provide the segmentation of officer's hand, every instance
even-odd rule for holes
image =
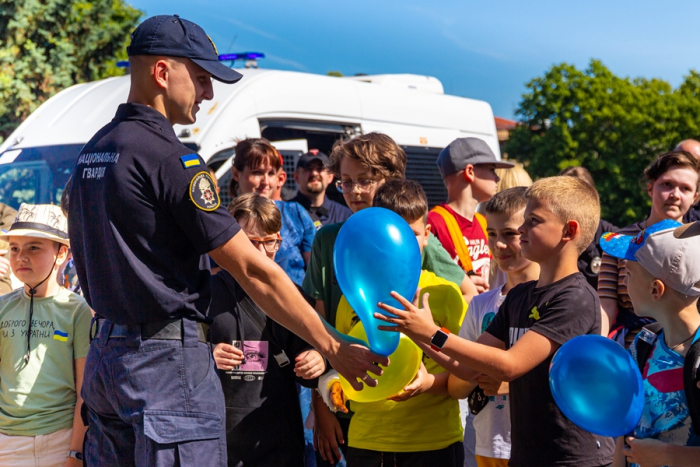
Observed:
[[[296,376],[305,379],[313,379],[322,375],[325,369],[325,360],[317,350],[309,350],[300,353],[295,359],[296,363],[294,369]]]
[[[65,467],[83,467],[83,461],[80,461],[74,458],[69,457],[65,463]]]
[[[505,395],[509,393],[509,385],[507,382],[503,382],[492,377],[483,374],[478,376],[476,380],[484,391],[485,396],[492,396]]]
[[[326,462],[334,464],[341,459],[341,453],[339,448],[339,444],[344,444],[344,439],[340,425],[336,417],[325,404],[319,395],[314,394],[312,401],[314,413],[314,438],[313,436],[314,448]]]
[[[213,350],[213,356],[218,369],[225,370],[231,370],[235,367],[244,363],[244,354],[242,350],[226,343],[220,343],[215,346]]]
[[[384,371],[377,365],[389,366],[389,361],[388,357],[378,355],[370,351],[362,341],[335,333],[337,345],[332,353],[326,356],[334,369],[344,376],[354,389],[359,391],[363,389],[363,382],[369,386],[373,387],[377,385],[377,381],[367,374],[370,372],[376,375],[381,375]]]
[[[9,251],[5,250],[0,250],[0,276],[5,276],[8,272],[10,269],[10,263],[8,259],[4,257],[7,253]]]

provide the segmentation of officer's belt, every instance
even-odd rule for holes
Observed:
[[[182,319],[169,320],[131,325],[120,325],[112,322],[109,334],[109,338],[126,338],[129,330],[133,331],[135,327],[139,327],[141,339],[144,340],[152,339],[159,340],[183,340],[182,323]],[[197,333],[199,342],[207,343],[206,336],[201,323],[196,323]],[[98,319],[98,334],[107,321],[103,319]]]

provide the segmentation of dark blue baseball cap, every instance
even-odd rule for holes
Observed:
[[[131,43],[127,48],[128,56],[149,55],[158,55],[188,58],[208,72],[212,74],[213,78],[225,83],[235,83],[241,79],[242,75],[231,68],[220,63],[218,59],[218,52],[213,42],[200,26],[176,15],[159,15],[147,19],[140,24],[131,35]]]

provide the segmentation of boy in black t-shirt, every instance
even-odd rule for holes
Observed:
[[[210,328],[211,340],[215,347],[213,351],[225,397],[228,466],[269,466],[304,467],[304,445],[303,424],[295,382],[315,389],[318,378],[325,369],[325,359],[303,340],[266,316],[227,271],[223,270],[212,278],[212,298],[209,314],[214,320]],[[237,198],[229,207],[230,214],[236,219],[255,247],[272,259],[280,245],[281,214],[273,202],[252,192]]]
[[[461,379],[470,380],[482,374],[510,383],[511,432],[512,446],[510,466],[554,466],[563,465],[581,467],[605,466],[611,463],[614,447],[612,439],[596,436],[579,428],[566,418],[555,404],[548,385],[548,370],[554,353],[565,342],[579,335],[600,333],[601,311],[597,294],[578,270],[577,261],[579,255],[591,241],[599,221],[600,204],[596,190],[574,177],[559,177],[541,179],[528,189],[524,223],[519,229],[522,256],[540,265],[540,280],[520,284],[511,290],[492,323],[475,343],[447,333],[432,322],[427,300],[423,299],[423,309],[419,309],[398,294],[394,294],[407,311],[380,304],[380,308],[397,317],[375,316],[397,326],[381,326],[380,329],[405,332],[432,358]]]

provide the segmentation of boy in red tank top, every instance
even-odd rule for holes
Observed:
[[[513,163],[499,161],[486,143],[481,139],[469,137],[457,139],[439,153],[437,164],[448,192],[448,201],[436,207],[429,213],[428,222],[432,227],[432,231],[455,261],[464,269],[476,286],[479,293],[487,289],[491,256],[488,248],[485,218],[476,212],[477,205],[490,199],[496,192],[499,179],[495,172],[496,168],[513,168]]]

